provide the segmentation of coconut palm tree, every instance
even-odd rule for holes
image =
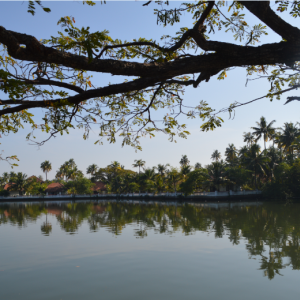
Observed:
[[[296,143],[297,139],[300,135],[300,131],[298,127],[292,123],[290,122],[291,123],[286,122],[285,124],[284,122],[284,127],[279,129],[281,131],[281,135],[278,138],[278,145],[283,148],[286,153],[291,155],[293,161],[294,148],[296,147]]]
[[[257,173],[260,172],[264,174],[266,173],[265,170],[269,161],[269,158],[265,156],[263,152],[260,151],[260,146],[257,144],[253,144],[250,148],[243,160],[244,164],[251,170],[254,171],[255,183],[255,187],[257,190]]]
[[[275,132],[276,128],[272,127],[272,125],[277,121],[273,120],[268,124],[267,123],[266,119],[262,115],[259,122],[256,122],[257,126],[258,127],[250,127],[254,130],[253,135],[256,136],[256,142],[261,138],[263,138],[264,142],[264,149],[266,149],[266,142],[270,139],[272,139],[272,137]]]
[[[201,163],[197,162],[194,167],[195,170],[199,169],[203,168],[202,167]]]
[[[161,176],[165,176],[165,175],[167,171],[167,167],[171,166],[168,164],[164,165],[162,164],[158,164],[158,166],[156,168],[158,172]]]
[[[243,136],[244,138],[244,140],[242,141],[246,142],[248,147],[252,145],[255,140],[255,139],[254,135],[250,132],[244,132]]]
[[[213,187],[217,189],[218,192],[220,189],[220,185],[223,184],[232,183],[226,177],[226,166],[222,159],[221,161],[216,161],[207,166],[207,173],[203,173],[203,176],[207,177],[206,178],[206,179],[203,183],[204,186]]]
[[[70,169],[69,170],[67,173],[66,178],[67,176],[67,180],[74,180],[78,178],[83,178],[84,176],[83,172],[80,169],[79,171],[76,165],[74,168]]]
[[[240,148],[239,151],[239,158],[242,163],[244,157],[245,157],[249,150],[247,147],[248,146],[244,146]]]
[[[154,188],[155,184],[155,168],[148,168],[146,169],[145,169],[143,174],[142,175],[142,184],[144,188],[144,190],[149,191],[147,192],[152,192]]]
[[[91,174],[92,177],[97,171],[98,169],[98,166],[95,164],[91,164],[93,165],[88,166],[86,173],[89,174]]]
[[[189,165],[190,161],[188,160],[187,155],[182,155],[182,159],[181,157],[180,163],[181,167]]]
[[[13,190],[17,190],[21,196],[24,193],[27,185],[27,180],[26,182],[27,176],[27,175],[21,172],[18,172],[15,176],[10,178],[10,183],[12,184],[12,188]]]
[[[228,144],[228,146],[225,151],[226,161],[230,162],[231,164],[234,161],[237,156],[237,150],[235,146],[233,145],[235,144]]]
[[[139,169],[139,175],[140,173],[140,168],[145,166],[145,161],[144,161],[141,159],[137,160],[134,160],[135,163],[132,165],[134,168],[138,167]]]
[[[55,178],[60,178],[68,180],[72,178],[77,177],[78,174],[75,172],[78,172],[77,166],[74,160],[75,159],[69,159],[71,160],[67,161],[62,165],[60,167],[56,174]],[[80,172],[82,173],[81,170]]]
[[[212,153],[211,158],[211,159],[215,161],[219,161],[220,158],[221,160],[221,153],[217,150],[216,150]]]
[[[171,168],[171,169],[168,173],[168,179],[169,183],[172,187],[174,192],[178,191],[177,190],[177,186],[179,182],[182,178],[182,176],[180,172],[175,168]]]
[[[71,158],[67,163],[67,165],[70,166],[68,167],[72,169],[76,167],[76,164],[73,158]]]
[[[188,173],[189,174],[191,171],[191,166],[187,165],[186,166],[182,166],[181,169],[181,174],[183,175],[184,179]]]
[[[2,178],[3,184],[9,183],[8,182],[10,177],[8,173],[9,172],[5,172],[2,174]]]
[[[269,177],[270,177],[272,181],[274,177],[274,172],[276,167],[277,167],[280,162],[280,159],[281,155],[280,150],[274,147],[271,147],[267,149],[266,155],[269,159],[268,164]]]
[[[43,162],[40,167],[45,174],[46,174],[46,182],[47,180],[47,173],[51,171],[52,170],[52,166],[50,162],[47,160]]]

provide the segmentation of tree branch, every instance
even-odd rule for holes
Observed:
[[[39,79],[33,80],[24,80],[24,83],[28,84],[39,85],[51,85],[64,88],[75,91],[75,92],[79,93],[83,93],[84,91],[85,90],[77,86],[63,82],[59,82],[57,81],[40,78]]]
[[[203,24],[206,18],[207,18],[211,11],[215,3],[215,1],[210,1],[209,0],[208,5],[205,9],[200,18],[196,23],[194,27],[194,30],[199,30],[197,31],[201,32],[203,28]]]
[[[162,62],[142,63],[112,60],[113,59],[93,60],[90,64],[87,57],[60,51],[45,46],[41,44],[39,48],[35,45],[39,42],[33,37],[15,33],[0,26],[0,42],[6,45],[11,56],[17,59],[28,61],[37,61],[62,65],[72,68],[98,72],[109,73],[113,75],[148,77],[159,75],[163,77],[172,77],[187,74],[204,72],[213,69],[223,69],[231,67],[250,65],[261,65],[281,63],[285,63],[288,57],[292,57],[296,60],[300,60],[300,48],[297,44],[285,43],[276,43],[263,45],[258,47],[242,46],[226,43],[210,41],[206,41],[201,34],[194,35],[195,31],[191,33],[200,47],[205,50],[217,51],[217,53],[211,53],[194,57],[188,57],[168,62]],[[22,41],[26,40],[28,48],[21,48],[17,37]],[[33,44],[30,44],[31,39]]]
[[[252,13],[268,26],[275,32],[288,41],[295,41],[300,44],[300,30],[297,28],[291,25],[279,17],[270,7],[270,1],[244,1],[240,3],[243,5]]]
[[[34,108],[41,107],[39,108],[56,107],[68,105],[75,105],[83,101],[93,98],[101,97],[134,91],[135,90],[141,90],[150,86],[153,86],[162,80],[160,77],[150,78],[143,78],[128,82],[120,84],[116,84],[105,87],[98,89],[89,90],[77,95],[62,99],[47,100],[33,101],[22,101],[6,100],[7,102],[2,101],[2,105],[7,104],[21,104],[15,107],[11,107],[1,110],[0,111],[0,116],[12,113],[14,113],[31,108]]]

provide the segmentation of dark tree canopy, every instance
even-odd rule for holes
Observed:
[[[259,74],[269,71],[268,76],[271,86],[266,96],[272,99],[287,91],[295,90],[299,87],[300,55],[300,30],[284,20],[282,12],[286,11],[296,18],[300,15],[300,2],[276,1],[276,5],[270,6],[270,2],[254,1],[232,2],[218,1],[203,1],[180,4],[175,8],[168,6],[168,1],[150,1],[144,4],[145,13],[150,13],[152,6],[157,17],[157,22],[169,27],[179,21],[182,13],[189,13],[194,22],[194,26],[190,28],[183,28],[172,36],[164,36],[161,43],[141,38],[128,42],[110,37],[107,30],[91,32],[89,27],[77,28],[73,17],[62,17],[58,22],[62,27],[57,36],[39,41],[33,36],[11,30],[0,25],[0,90],[6,94],[7,99],[0,99],[0,133],[6,135],[19,129],[24,122],[30,122],[33,130],[38,129],[49,133],[49,137],[61,134],[76,126],[85,129],[84,139],[88,136],[91,126],[98,125],[100,129],[99,144],[104,136],[113,143],[120,134],[124,143],[139,148],[139,138],[146,134],[153,136],[155,132],[161,131],[169,135],[172,141],[176,133],[181,137],[186,137],[189,133],[178,120],[178,115],[185,115],[190,118],[200,117],[203,122],[201,129],[205,131],[221,126],[222,119],[218,115],[206,102],[195,103],[195,107],[186,107],[182,95],[185,87],[190,86],[197,88],[201,82],[206,82],[215,76],[219,79],[224,79],[228,70],[237,67],[244,67],[249,74]],[[122,76],[119,83],[105,86],[96,86],[92,79],[92,73],[105,73],[115,76]],[[282,41],[268,44],[259,43],[259,39],[269,31],[273,31],[282,37]],[[214,40],[214,31],[223,31],[233,35],[237,43],[228,43]],[[31,112],[35,108],[44,108],[45,117],[41,120],[36,120]],[[154,110],[167,111],[161,120],[157,121],[151,116]],[[257,24],[253,26],[248,25],[246,17],[252,14],[256,17]],[[30,1],[28,11],[34,15],[36,3],[41,5],[40,1]],[[226,109],[230,112],[241,104],[234,102]],[[287,103],[300,98],[296,95],[287,99]],[[50,9],[43,7],[44,11],[49,13]],[[85,1],[90,5],[95,5],[90,1]]]

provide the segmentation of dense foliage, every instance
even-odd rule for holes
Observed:
[[[217,149],[212,153],[210,165],[202,166],[199,162],[192,167],[187,156],[183,155],[179,162],[180,167],[176,168],[166,164],[159,164],[151,168],[146,167],[146,162],[142,160],[135,160],[131,167],[138,168],[138,172],[125,169],[117,160],[103,168],[99,168],[96,164],[88,165],[86,173],[91,175],[89,179],[84,177],[83,172],[79,170],[73,158],[63,163],[57,171],[54,182],[59,182],[64,184],[69,194],[88,194],[93,193],[93,183],[101,182],[106,185],[106,191],[119,194],[134,193],[150,193],[157,194],[169,192],[174,193],[178,192],[187,195],[198,192],[208,191],[253,190],[258,189],[263,191],[267,197],[284,199],[295,197],[300,197],[300,131],[299,124],[285,123],[282,128],[272,127],[274,120],[269,123],[262,116],[253,132],[244,133],[243,139],[246,144],[238,150],[233,144],[229,144],[225,151],[223,160],[221,154]],[[11,183],[10,189],[19,191],[19,193],[42,194],[48,185],[43,182],[39,182],[34,179],[27,180],[27,174],[10,172],[10,174],[4,173],[0,180],[0,186]],[[46,165],[51,169],[51,164],[48,160],[41,164],[42,171]],[[265,149],[262,150],[258,143],[259,139],[263,139]],[[272,142],[272,146],[266,148],[266,141]]]

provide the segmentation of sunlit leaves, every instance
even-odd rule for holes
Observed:
[[[221,55],[230,56],[230,44],[223,48],[223,44],[211,38],[218,30],[232,34],[234,39],[248,48],[232,45],[239,55],[260,41],[263,36],[267,34],[266,26],[261,24],[252,24],[242,3],[235,1],[228,5],[225,1],[219,1],[210,6],[207,1],[178,4],[160,1],[156,1],[157,6],[154,12],[157,16],[158,23],[164,26],[178,23],[183,14],[190,16],[191,22],[183,26],[173,35],[163,35],[160,40],[135,36],[129,41],[111,37],[107,30],[93,32],[90,27],[75,27],[79,22],[72,16],[66,16],[59,19],[58,24],[61,28],[57,35],[42,41],[47,50],[56,52],[61,59],[59,64],[34,61],[17,61],[10,57],[4,46],[0,57],[1,71],[0,89],[8,98],[9,105],[3,105],[4,109],[29,102],[34,106],[34,101],[40,101],[43,105],[37,106],[46,109],[41,123],[37,123],[27,112],[27,105],[21,113],[1,118],[3,133],[14,132],[25,122],[29,122],[32,128],[44,131],[53,136],[57,134],[69,133],[70,129],[76,127],[83,130],[83,138],[88,139],[90,130],[96,127],[100,130],[100,144],[106,137],[112,144],[120,135],[124,145],[130,145],[140,149],[139,143],[142,137],[154,137],[159,131],[167,134],[172,141],[177,136],[186,138],[189,133],[181,116],[193,119],[200,117],[202,123],[201,130],[206,131],[220,127],[223,121],[209,105],[203,100],[198,107],[197,102],[191,107],[185,107],[182,97],[186,86],[197,86],[196,78],[208,80],[218,72],[218,79],[225,79],[230,68],[201,70],[191,74],[177,72],[181,59],[184,65],[195,57]],[[73,101],[75,92],[79,94],[102,88],[97,81],[92,78],[92,73],[82,70],[82,65],[76,63],[76,55],[73,67],[64,67],[63,59],[73,54],[80,56],[79,60],[92,66],[104,64],[121,65],[126,69],[128,62],[138,62],[142,68],[157,67],[163,75],[157,74],[148,86],[135,87],[135,85],[121,94],[114,91],[105,96],[91,99],[83,97],[75,99],[90,99]],[[286,66],[271,66],[267,65],[247,66],[247,75],[269,76],[271,87],[269,97],[279,97],[284,85],[293,87],[299,83],[297,63],[288,63],[296,73],[288,72]],[[298,11],[298,4],[279,1],[278,11],[290,10],[295,17]],[[126,83],[142,82],[149,75],[141,72],[140,77],[124,78],[117,84],[123,88]],[[212,8],[199,26],[198,22],[205,9]],[[31,11],[35,4],[42,5],[38,2],[29,1]],[[164,70],[171,65],[177,66],[170,72]],[[235,103],[227,109],[233,113]],[[93,6],[95,2],[83,1],[87,4]],[[29,134],[28,139],[34,138],[33,134]],[[106,84],[105,88],[111,88],[110,84]],[[180,42],[179,47],[172,47]],[[151,80],[154,74],[150,74]],[[176,76],[182,74],[187,76]],[[197,28],[192,25],[197,24]]]

